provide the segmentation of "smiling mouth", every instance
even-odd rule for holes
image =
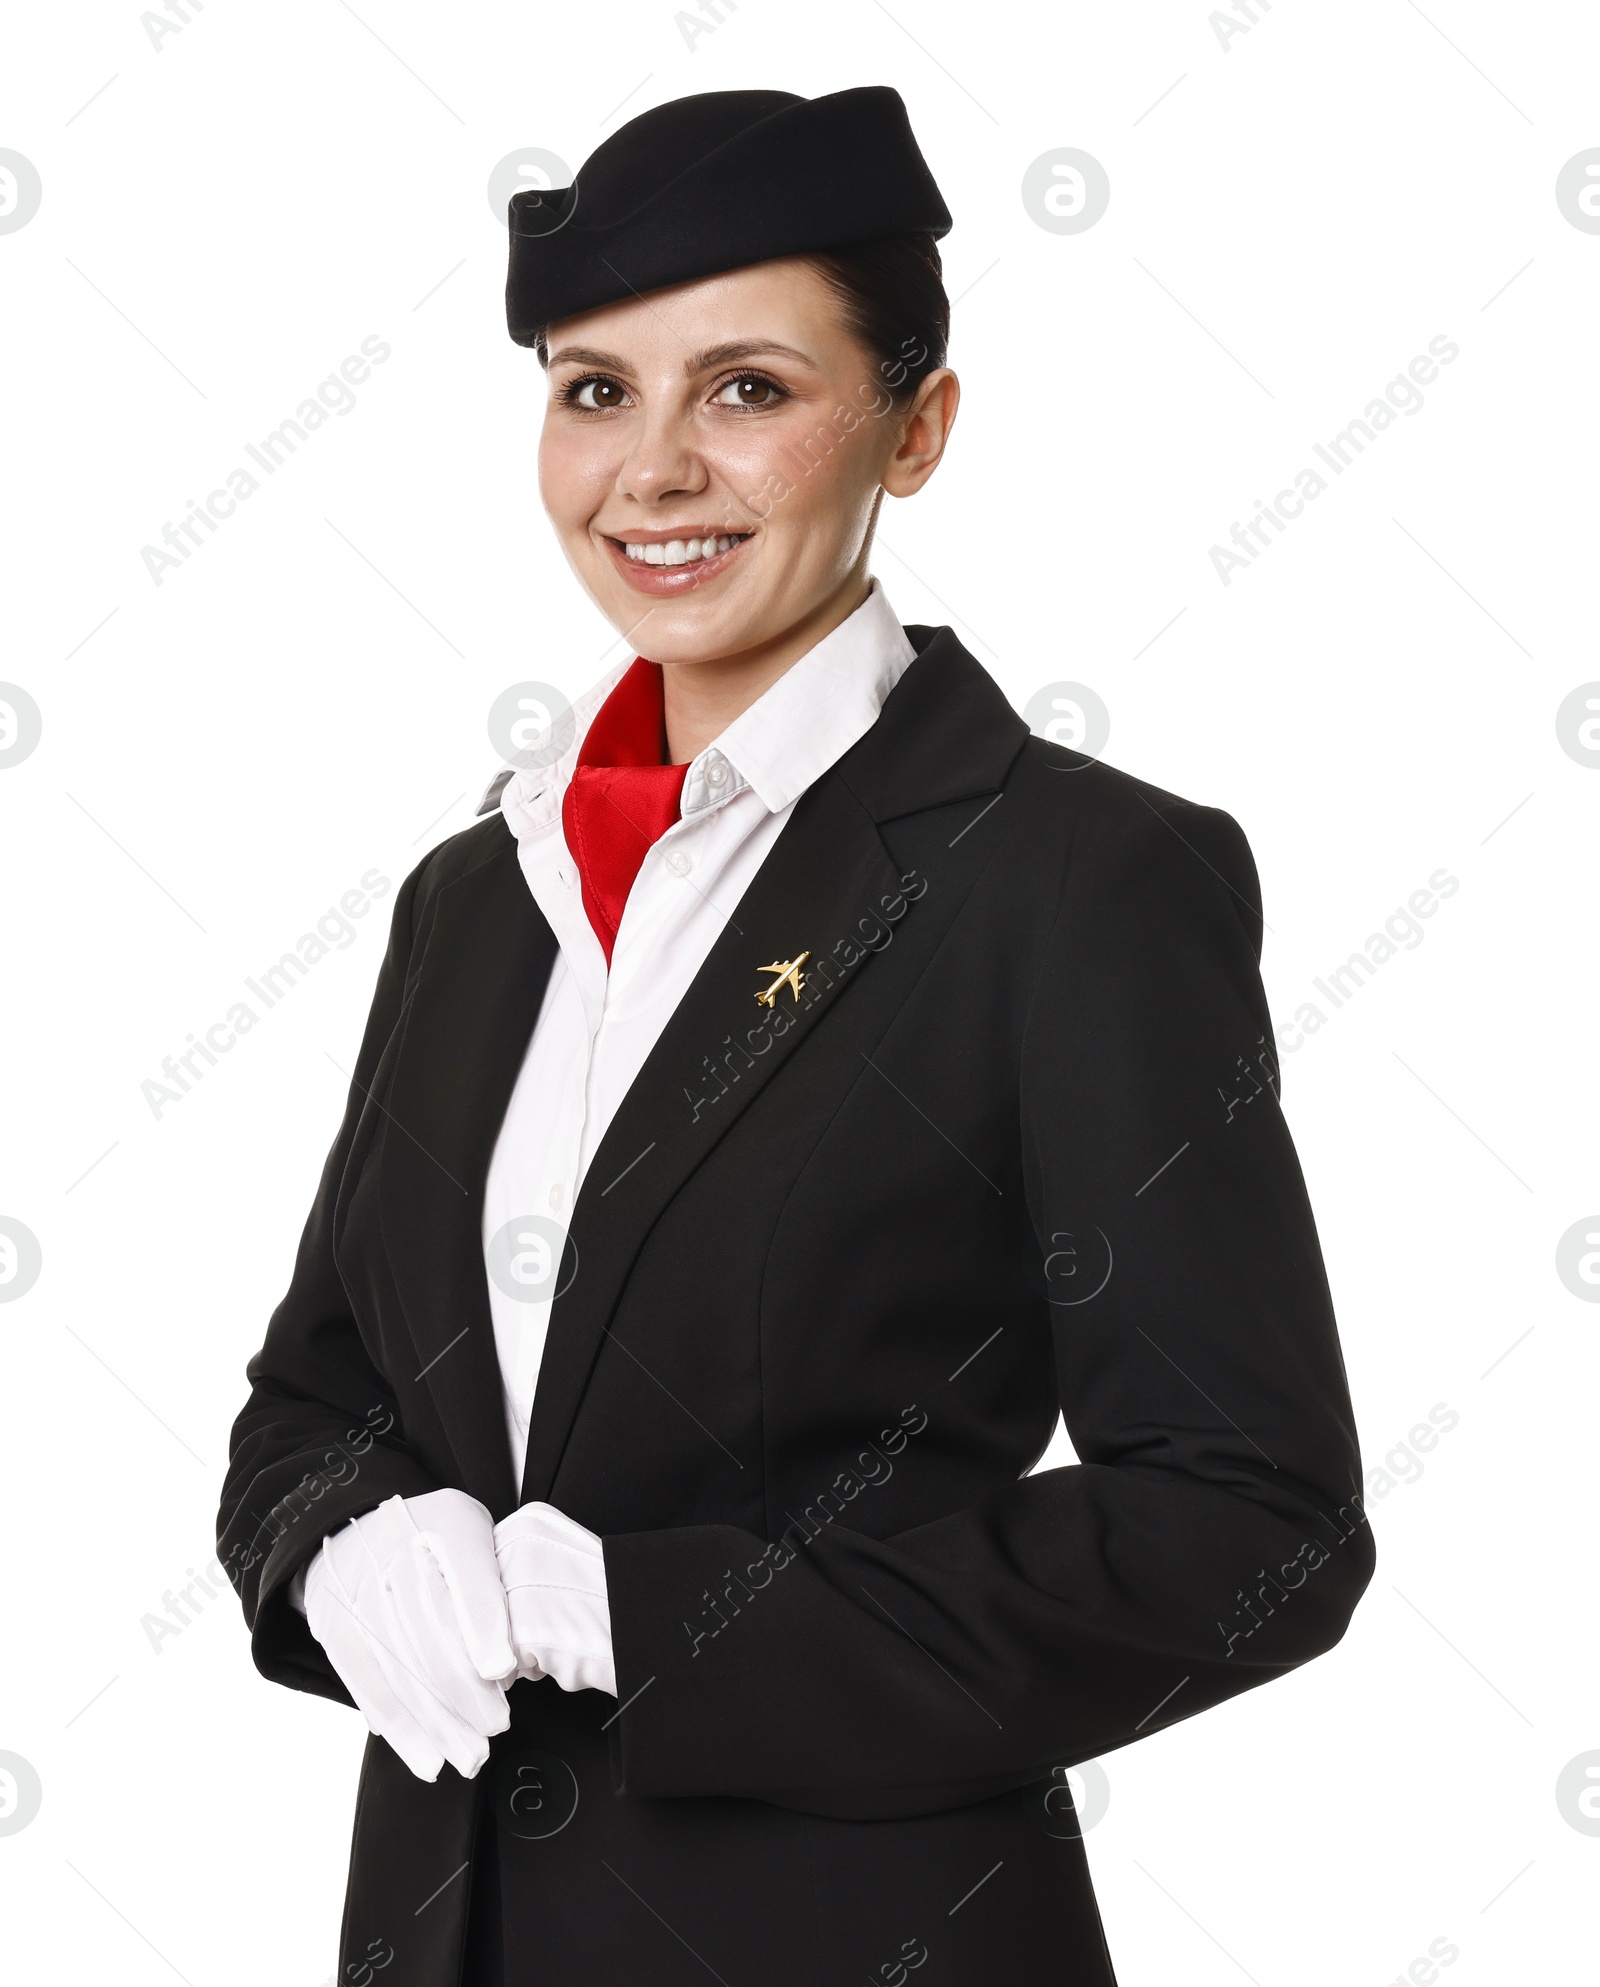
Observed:
[[[703,563],[728,551],[751,535],[747,532],[670,538],[664,541],[637,541],[613,539],[631,563],[655,566],[681,567]]]
[[[662,597],[676,596],[715,582],[737,562],[744,546],[751,542],[755,532],[686,531],[676,534],[666,531],[633,537],[604,535],[604,543],[618,573],[634,591]]]

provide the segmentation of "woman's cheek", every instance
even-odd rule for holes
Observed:
[[[559,531],[583,531],[613,485],[620,467],[614,434],[597,430],[573,431],[547,426],[541,436],[538,459],[538,475],[542,504]]]
[[[744,528],[753,520],[776,526],[792,502],[800,466],[787,455],[774,431],[776,424],[763,423],[759,434],[752,436],[739,447],[725,445],[704,455],[715,486],[726,494],[730,529]]]
[[[782,474],[793,488],[782,509],[790,513],[791,527],[811,540],[820,532],[825,539],[849,534],[850,484],[856,465],[855,439],[814,415],[801,423],[784,424],[783,433],[773,433],[769,456],[771,471]]]

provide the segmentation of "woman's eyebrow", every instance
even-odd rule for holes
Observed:
[[[684,366],[687,375],[710,370],[738,361],[765,355],[783,355],[814,369],[816,362],[810,355],[775,340],[752,339],[726,342],[691,353]]]
[[[564,347],[549,356],[548,364],[576,363],[619,372],[626,372],[630,370],[626,361],[619,356],[590,348],[574,347]]]
[[[690,377],[736,362],[761,356],[783,355],[815,370],[816,361],[806,353],[775,340],[748,339],[726,342],[691,352],[685,362],[685,374]],[[552,353],[547,362],[550,366],[571,363],[628,374],[632,369],[627,361],[619,355],[591,348],[569,346]]]

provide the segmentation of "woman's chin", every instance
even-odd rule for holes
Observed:
[[[661,664],[690,663],[743,652],[782,631],[753,624],[734,601],[698,600],[690,596],[649,599],[630,592],[620,597],[614,588],[609,588],[596,601],[621,638],[630,643],[637,653]]]

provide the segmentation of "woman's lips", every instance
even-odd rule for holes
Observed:
[[[671,596],[694,590],[725,572],[751,539],[747,537],[736,539],[727,551],[676,566],[654,565],[628,558],[622,542],[606,536],[604,542],[617,570],[634,590],[656,596]]]

